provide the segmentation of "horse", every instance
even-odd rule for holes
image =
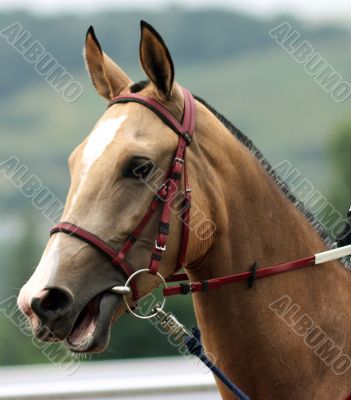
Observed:
[[[251,288],[244,282],[207,292],[193,294],[195,314],[206,350],[214,356],[217,365],[254,400],[343,400],[350,391],[351,371],[347,363],[351,354],[351,274],[342,262],[334,261],[317,267],[309,267],[255,282]],[[247,271],[253,264],[270,265],[308,256],[328,248],[328,238],[316,220],[295,198],[260,152],[249,139],[201,98],[195,97],[194,104],[196,115],[193,138],[187,147],[186,160],[192,195],[187,248],[183,265],[191,281],[201,281]],[[68,160],[71,177],[71,183],[61,221],[66,221],[91,233],[115,249],[120,248],[146,213],[156,193],[145,183],[151,174],[149,183],[153,181],[155,168],[167,175],[180,139],[158,114],[134,101],[113,103],[103,114],[88,137],[73,151]],[[127,311],[122,295],[110,291],[112,286],[126,284],[126,275],[101,251],[75,235],[58,232],[51,236],[37,268],[21,290],[18,299],[18,306],[30,321],[34,336],[45,341],[63,341],[70,351],[81,353],[102,352],[107,346],[112,325]],[[135,83],[102,49],[91,26],[87,32],[85,46],[85,60],[93,84],[99,94],[109,102],[115,98],[136,94],[162,105],[177,121],[181,122],[186,100],[184,90],[175,80],[174,64],[164,40],[152,26],[142,20],[139,56],[147,80]],[[128,264],[138,271],[148,265],[161,215],[159,208],[154,213],[127,254]],[[179,203],[170,214],[168,247],[163,249],[158,272],[163,277],[170,277],[176,269],[184,223],[177,212],[183,204]],[[161,283],[156,275],[145,273],[134,277],[139,299],[151,292]],[[233,399],[232,395],[221,382],[216,382],[222,399]],[[335,364],[336,349],[342,352],[342,368]],[[312,322],[314,337],[305,335]],[[215,229],[208,234],[208,220]],[[130,293],[127,304],[132,304],[134,300]]]

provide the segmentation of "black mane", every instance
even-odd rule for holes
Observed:
[[[306,218],[318,233],[329,249],[335,247],[335,240],[330,237],[313,213],[310,212],[300,200],[296,198],[285,181],[281,178],[264,156],[260,150],[256,147],[252,141],[237,128],[227,119],[199,96],[194,96],[197,100],[207,108],[210,112],[214,114],[223,125],[244,145],[254,154],[256,158],[282,191],[288,198],[300,211]],[[343,263],[347,266],[351,266],[351,263],[345,259],[342,259]]]
[[[130,92],[132,93],[136,93],[139,92],[146,87],[149,83],[149,81],[148,80],[144,80],[133,84],[130,88]]]

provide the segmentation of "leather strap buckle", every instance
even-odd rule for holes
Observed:
[[[166,244],[162,245],[164,246],[158,244],[157,240],[155,240],[155,248],[160,251],[165,251],[166,249]]]

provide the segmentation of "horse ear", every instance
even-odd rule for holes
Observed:
[[[141,21],[141,37],[139,50],[140,60],[143,69],[150,80],[163,95],[167,98],[169,98],[171,93],[174,80],[174,65],[168,49],[162,38],[156,30],[150,25],[144,21]]]
[[[99,43],[95,35],[94,29],[91,25],[86,33],[85,52],[85,57],[87,68],[93,83],[99,94],[108,100],[110,100],[120,94],[122,90],[132,83],[131,79],[119,68],[117,64],[113,61],[103,52]]]

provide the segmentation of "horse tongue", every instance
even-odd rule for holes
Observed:
[[[113,315],[116,310],[122,303],[122,297],[108,292],[106,292],[97,296],[87,305],[78,318],[74,328],[67,340],[73,351],[81,352],[96,351],[106,346],[109,338],[111,324]]]
[[[98,352],[104,350],[107,345],[109,341],[112,322],[113,317],[118,308],[123,304],[123,297],[119,295],[114,294],[110,292],[105,292],[101,300],[100,304],[99,311],[96,321],[96,326],[95,330],[92,335],[92,340],[89,346],[88,351],[93,352]]]
[[[74,327],[68,339],[70,344],[75,345],[80,345],[84,342],[89,339],[89,338],[95,330],[96,326],[96,318],[98,314],[99,310],[99,306],[102,296],[103,295],[99,295],[92,299],[79,315],[74,325]]]

